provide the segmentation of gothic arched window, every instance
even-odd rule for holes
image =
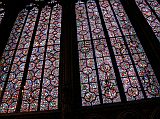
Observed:
[[[159,41],[160,41],[160,4],[156,1],[158,0],[135,0],[138,7],[144,16],[148,23],[151,27],[156,36]]]
[[[77,29],[77,33],[79,60],[79,65],[81,88],[82,106],[87,106],[107,103],[118,102],[126,100],[128,101],[144,99],[145,98],[160,97],[160,87],[156,77],[148,59],[144,50],[129,19],[120,1],[121,0],[98,0],[100,1],[89,0],[85,2],[79,0],[75,5]],[[124,100],[123,96],[127,97]]]
[[[45,110],[49,110],[58,109],[58,97],[59,75],[60,46],[61,25],[61,21],[62,7],[57,3],[50,2],[42,8],[34,4],[29,5],[19,13],[12,30],[9,39],[8,43],[6,47],[2,56],[0,70],[0,84],[1,94],[2,100],[0,100],[0,113],[20,112],[19,111],[23,112]]]

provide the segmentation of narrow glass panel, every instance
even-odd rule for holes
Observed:
[[[30,60],[29,66],[28,73],[25,86],[23,92],[24,92],[23,97],[21,109],[21,111],[37,111],[38,105],[39,93],[40,89],[40,85],[42,73],[42,71],[44,56],[45,46],[47,38],[47,34],[49,21],[51,9],[49,6],[45,6],[42,10],[40,17],[38,26],[34,42],[33,47],[33,48]]]
[[[146,19],[148,23],[151,27],[156,36],[160,43],[160,23],[153,12],[148,5],[145,0],[135,0],[137,5],[142,13]],[[159,18],[160,18],[160,12],[159,14],[160,10],[160,6],[158,2],[155,1],[157,0],[147,0],[148,2],[155,11]]]
[[[0,1],[0,25],[1,23],[5,13],[4,6],[3,2]]]
[[[59,77],[59,70],[60,52],[60,44],[61,26],[61,20],[62,8],[61,6],[57,4],[58,5],[54,6],[52,11],[50,23],[50,27],[49,31],[47,47],[46,52],[46,57],[45,61],[44,74],[42,88],[41,101],[40,110],[49,110],[58,109],[58,95]]]
[[[101,21],[96,4],[94,1],[89,1],[87,4],[87,8],[88,14],[91,30],[92,38],[94,46],[95,55],[96,59],[96,62],[98,70],[99,79],[102,93],[103,103],[119,102],[120,100],[119,90],[118,89],[115,75],[112,63],[110,56],[110,55],[107,44],[104,34],[103,29],[101,23]]]
[[[96,73],[95,64],[93,56],[93,50],[91,45],[91,41],[89,27],[87,19],[87,17],[85,5],[83,2],[77,2],[75,8],[76,6],[76,16],[77,28],[78,46],[79,58],[80,76],[81,88],[82,106],[88,106],[100,104],[99,93],[97,81],[97,77]]]
[[[160,19],[160,4],[156,1],[158,0],[147,0],[145,1],[149,3],[149,4],[158,16]]]
[[[85,106],[95,105],[100,104],[99,95],[103,96],[102,97],[103,103],[106,103],[119,102],[120,100],[119,90],[118,89],[115,75],[112,63],[108,49],[101,22],[96,4],[94,1],[90,0],[91,1],[88,1],[86,5],[82,2],[80,2],[76,3],[77,26],[77,30],[79,57],[80,73],[81,87],[82,105]],[[98,80],[100,83],[100,85],[98,85]],[[95,59],[94,57],[95,54]]]
[[[127,49],[125,45],[124,40],[122,37],[122,33],[120,32],[120,28],[117,23],[116,19],[109,3],[107,0],[100,0],[100,2],[99,2],[102,12],[104,19],[109,35],[111,43],[114,53],[117,63],[120,74],[121,79],[123,84],[125,94],[128,101],[133,100],[142,99],[143,97],[143,96],[137,77],[135,71],[133,67],[133,64],[130,57]],[[132,27],[128,26],[123,26],[124,28],[122,30],[125,35],[135,34],[135,33]],[[126,20],[126,17],[123,17],[121,20],[120,18],[121,24],[125,24]],[[122,6],[120,3],[116,3],[114,4],[118,7],[122,8]],[[123,9],[121,9],[123,15]]]

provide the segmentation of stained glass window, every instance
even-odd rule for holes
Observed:
[[[87,106],[100,104],[104,103],[121,102],[120,93],[124,93],[127,101],[137,100],[145,98],[158,97],[160,96],[160,87],[158,83],[157,79],[149,62],[145,52],[128,17],[124,10],[122,5],[119,0],[99,0],[99,3],[97,3],[93,0],[89,0],[86,2],[78,1],[75,6],[76,15],[77,31],[77,36],[79,59],[79,65],[81,88],[82,106]],[[121,92],[119,91],[118,80],[120,80],[124,90]],[[115,75],[115,71],[117,68],[120,79]],[[103,32],[106,27],[107,33]],[[103,26],[101,22],[105,23]],[[99,4],[99,9],[97,5],[97,4]],[[115,61],[111,60],[115,58]],[[102,16],[99,15],[102,14]]]
[[[5,13],[4,6],[3,2],[0,2],[0,23],[1,25],[2,18],[3,18]]]
[[[51,110],[58,109],[58,97],[59,75],[59,70],[60,48],[61,21],[61,16],[62,10],[61,6],[57,3],[53,5],[52,3],[45,6],[41,11],[33,4],[20,12],[16,20],[13,28],[10,35],[9,40],[2,56],[0,68],[0,83],[1,95],[2,99],[0,101],[0,113],[9,113],[17,111],[26,112],[30,111],[47,110]]]
[[[100,0],[100,4],[104,18],[106,24],[108,21],[107,20],[107,19],[103,5],[104,5],[108,6],[111,11],[106,13],[110,13],[107,15],[111,15],[113,17],[111,17],[115,24],[114,24],[116,29],[119,29],[119,31],[114,32],[122,34],[112,40],[112,38],[110,38],[114,52],[117,62],[119,70],[122,80],[124,88],[127,92],[126,94],[127,100],[131,100],[140,99],[144,96],[146,95],[147,98],[158,96],[160,95],[159,92],[159,85],[152,68],[150,64],[142,46],[128,17],[124,10],[122,5],[119,0],[110,1],[106,1]],[[107,23],[106,25],[107,29],[109,25]],[[144,90],[143,94],[143,95],[142,95],[142,90]],[[118,48],[116,45],[114,44],[118,44]],[[142,85],[141,87],[140,89],[140,85]],[[107,31],[110,32],[110,30]],[[117,39],[121,38],[120,39],[120,40]]]
[[[135,0],[138,7],[146,19],[148,23],[151,27],[156,36],[159,41],[160,41],[160,18],[159,20],[160,16],[160,5],[157,0]]]
[[[0,81],[1,79],[1,91],[5,89],[6,89],[4,94],[0,108],[1,113],[12,112],[14,112],[16,107],[18,95],[19,87],[20,84],[22,79],[20,74],[21,70],[17,69],[19,65],[19,69],[21,64],[22,64],[22,70],[24,69],[23,67],[24,63],[26,60],[26,53],[27,49],[23,49],[23,51],[17,48],[19,45],[22,28],[28,13],[28,10],[24,9],[24,10],[20,12],[15,23],[9,38],[9,41],[2,56],[1,63],[1,67],[0,71],[1,75]],[[24,62],[22,62],[18,59],[22,58]],[[14,73],[19,73],[19,75],[14,75]],[[12,81],[12,76],[15,79],[13,80]],[[6,86],[6,82],[7,84],[7,89]],[[16,78],[13,76],[17,76]],[[18,56],[15,58],[13,57]],[[15,70],[17,71],[12,71]],[[14,65],[13,63],[14,61]],[[9,78],[10,76],[10,80]],[[18,61],[18,64],[17,63]]]
[[[79,1],[76,5],[77,33],[78,40],[79,60],[80,69],[81,89],[81,93],[83,106],[95,105],[100,104],[100,93],[101,95],[104,103],[115,102],[116,102],[120,101],[120,97],[115,78],[115,75],[112,62],[110,56],[109,50],[108,50],[106,41],[98,11],[96,5],[95,1],[90,1],[86,3],[82,2]]]

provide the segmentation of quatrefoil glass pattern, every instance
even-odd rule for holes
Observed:
[[[50,6],[46,5],[41,11],[36,7],[31,8],[22,10],[18,15],[13,28],[10,35],[9,40],[7,44],[1,59],[0,74],[0,87],[1,91],[2,99],[0,106],[0,113],[9,113],[17,111],[26,112],[32,111],[47,110],[51,110],[58,109],[58,97],[59,75],[60,46],[61,25],[61,21],[62,7],[58,4]],[[38,13],[40,17],[38,19]]]
[[[95,2],[94,0],[89,0],[86,2],[78,1],[75,5],[76,17],[77,29],[77,33],[79,60],[79,67],[80,75],[81,89],[82,105],[85,106],[97,105],[99,104],[106,103],[121,102],[119,87],[120,87],[116,80],[121,80],[123,91],[126,97],[126,100],[129,101],[143,99],[145,97],[149,98],[156,97],[160,97],[160,88],[159,84],[142,46],[130,21],[120,1],[121,0],[99,0],[99,2]],[[120,79],[115,75],[115,69],[118,69]],[[107,31],[107,35],[104,31],[104,27]],[[105,24],[101,25],[103,21]],[[115,61],[111,60],[115,58]]]

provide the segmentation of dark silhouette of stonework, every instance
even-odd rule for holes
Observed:
[[[79,68],[75,66],[78,64],[79,60],[78,61],[77,45],[76,38],[77,40],[76,32],[75,5],[76,0],[58,0],[62,6],[62,30],[61,35],[62,33],[61,39],[63,39],[61,43],[60,65],[59,98],[59,110],[48,111],[26,112],[19,112],[4,114],[0,114],[0,119],[160,119],[160,98],[142,99],[142,100],[123,102],[108,104],[103,104],[95,106],[87,107],[81,107],[81,93],[79,75]],[[147,22],[133,0],[121,0],[121,1],[128,16],[145,50],[149,60],[160,83],[160,44]],[[44,6],[49,0],[45,0],[40,2],[32,0],[2,0],[5,4],[5,15],[0,26],[0,57],[1,57],[17,15],[25,6],[31,2],[33,2],[36,4],[39,4],[39,6]]]

